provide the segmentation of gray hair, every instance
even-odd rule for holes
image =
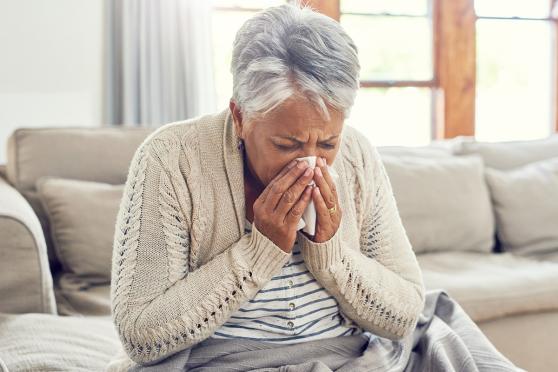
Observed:
[[[286,4],[272,7],[259,12],[244,23],[237,33],[234,41],[231,66],[230,70],[233,76],[233,98],[246,119],[255,116],[263,116],[293,95],[303,95],[315,105],[326,120],[330,118],[326,103],[344,113],[345,119],[349,116],[359,85],[360,66],[357,53],[357,47],[338,22],[305,6],[298,4]]]

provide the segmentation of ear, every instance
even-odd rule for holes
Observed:
[[[242,132],[242,114],[240,110],[240,108],[231,98],[229,105],[229,109],[230,109],[233,120],[234,127],[235,131],[235,134],[239,137]]]

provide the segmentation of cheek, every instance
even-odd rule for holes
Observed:
[[[329,165],[331,165],[334,161],[338,152],[338,149],[334,151],[330,151],[323,155],[323,156],[326,160],[326,163]]]
[[[265,175],[265,183],[266,185],[270,183],[273,179],[277,177],[277,175],[281,172],[282,168],[283,167],[275,163],[273,164],[268,164],[268,165],[265,170],[266,174]]]
[[[272,180],[276,178],[283,169],[285,167],[289,164],[292,159],[290,157],[278,162],[279,161],[274,161],[265,165],[264,166],[263,172],[264,172],[265,179],[263,180],[266,185],[270,183]]]

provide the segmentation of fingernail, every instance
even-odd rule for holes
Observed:
[[[315,168],[315,173],[319,176],[321,177],[322,175],[321,169],[318,167]]]
[[[289,169],[295,166],[297,162],[296,158],[295,160],[291,161],[288,165],[288,167]]]
[[[309,176],[311,174],[312,170],[311,168],[307,168],[305,172],[304,171],[304,176]]]
[[[298,168],[303,169],[306,167],[307,167],[308,162],[307,164],[306,160],[302,160],[304,161],[300,161],[298,164]]]

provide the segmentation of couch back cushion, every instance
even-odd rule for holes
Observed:
[[[130,162],[136,149],[153,130],[153,128],[107,127],[86,128],[68,127],[44,127],[42,128],[20,128],[14,131],[8,139],[8,148],[6,170],[8,181],[28,200],[41,222],[47,245],[51,267],[55,272],[59,267],[59,263],[56,257],[47,217],[37,193],[36,183],[39,178],[46,176],[88,181],[101,182],[116,185],[125,183]]]
[[[111,277],[111,262],[115,223],[119,206],[123,193],[124,185],[114,185],[103,183],[48,177],[42,177],[36,182],[40,199],[49,219],[49,223],[56,253],[62,265],[64,272],[87,284],[109,284]]]
[[[377,149],[381,156],[390,156],[397,157],[404,156],[408,157],[429,158],[448,157],[453,155],[452,150],[448,142],[448,146],[439,145],[419,146],[378,146]]]
[[[504,250],[525,256],[535,256],[558,251],[558,156],[506,171],[493,169],[486,169],[486,179],[491,191],[496,216],[498,236]]]
[[[541,160],[558,157],[558,134],[554,134],[546,138],[535,140],[515,141],[487,142],[475,141],[471,139],[461,141],[454,146],[453,150],[456,155],[464,155],[477,154],[483,158],[486,167],[500,169],[510,169],[518,167]]]
[[[416,253],[447,251],[463,251],[492,252],[494,244],[495,223],[489,193],[484,178],[484,167],[482,158],[474,155],[461,157],[449,156],[422,157],[412,156],[396,156],[383,154],[382,158],[391,182],[400,215],[409,238]]]

